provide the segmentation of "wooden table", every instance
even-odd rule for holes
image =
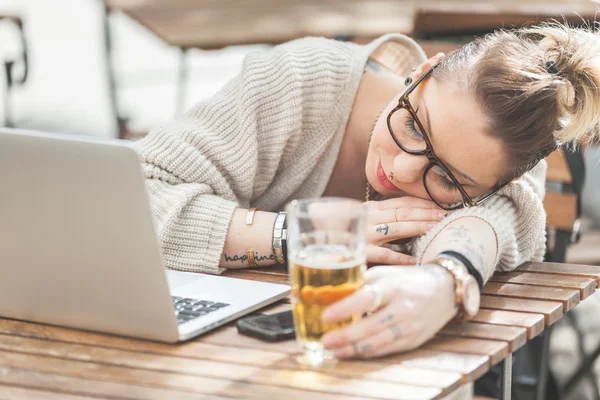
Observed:
[[[0,318],[0,398],[80,399],[85,398],[170,399],[229,399],[233,398],[338,400],[343,399],[437,399],[453,393],[484,374],[490,367],[510,358],[512,353],[558,320],[568,311],[594,292],[600,281],[600,267],[563,264],[535,263],[521,266],[517,272],[495,275],[485,288],[482,298],[482,309],[473,322],[460,325],[450,325],[418,350],[374,360],[341,362],[332,370],[316,371],[303,369],[293,360],[299,349],[294,341],[267,343],[238,334],[233,323],[189,342],[177,345],[161,344]],[[286,273],[280,268],[227,273],[232,276],[271,282],[287,282]],[[267,313],[290,308],[287,301],[268,307]]]

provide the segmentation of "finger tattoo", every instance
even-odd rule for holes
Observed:
[[[389,314],[381,318],[379,322],[382,324],[385,324],[393,320],[396,317],[392,314]]]
[[[352,342],[352,347],[355,355],[358,356],[361,354],[360,349],[357,343],[356,342]]]
[[[373,345],[368,343],[361,346],[361,354],[365,354],[371,352],[373,348]]]
[[[378,233],[382,233],[383,231],[383,235],[388,235],[389,230],[389,226],[387,224],[379,226],[376,230]]]
[[[395,340],[399,339],[402,335],[401,333],[401,329],[399,325],[393,325],[393,326],[389,328],[392,333]]]

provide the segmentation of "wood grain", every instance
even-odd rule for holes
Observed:
[[[580,299],[582,300],[594,293],[596,286],[596,281],[591,278],[575,276],[524,272],[508,272],[506,273],[497,273],[492,276],[490,281],[530,285],[535,286],[551,287],[571,289],[578,289],[580,292]]]
[[[191,375],[143,369],[136,369],[106,364],[99,364],[88,360],[79,361],[11,352],[0,351],[0,365],[23,369],[35,366],[36,371],[46,372],[79,377],[94,380],[106,380],[112,382],[130,383],[145,386],[173,389],[218,396],[260,399],[282,399],[306,400],[307,391],[293,388],[250,383],[243,381],[224,380]],[[330,399],[340,400],[349,398],[359,400],[365,399],[357,392],[373,390],[367,397],[384,399],[401,398],[397,393],[407,393],[407,398],[420,399],[435,399],[441,394],[440,390],[432,388],[422,388],[414,386],[383,384],[378,387],[375,383],[362,386],[365,382],[334,379],[321,380],[319,375],[309,371],[293,376],[283,374],[279,378],[289,380],[290,386],[299,385],[308,386],[311,399],[325,400]],[[337,387],[342,381],[350,385],[341,389],[342,393],[336,393]]]
[[[434,350],[459,353],[482,355],[489,356],[490,366],[495,365],[505,358],[509,351],[508,343],[499,341],[466,338],[444,337],[436,336],[425,344],[422,348],[428,350]]]
[[[546,273],[562,275],[570,275],[575,276],[588,277],[596,280],[598,288],[600,285],[600,266],[584,265],[553,263],[537,263],[529,262],[522,265],[517,268],[518,271],[523,271],[539,273]]]
[[[146,387],[138,385],[88,379],[79,377],[34,371],[36,365],[31,365],[24,369],[0,366],[0,383],[7,386],[27,387],[33,389],[46,390],[58,393],[62,396],[69,394],[106,398],[144,400],[220,400],[231,399],[231,397],[222,397],[214,395],[201,394],[153,387]]]
[[[488,282],[484,287],[482,293],[486,294],[519,298],[527,298],[541,300],[561,301],[563,305],[563,311],[567,312],[579,303],[580,295],[579,290],[522,285],[506,283]]]
[[[514,352],[525,344],[527,340],[527,331],[525,328],[492,324],[472,323],[465,323],[463,324],[449,324],[439,332],[439,335],[446,336],[451,336],[493,340],[499,340],[509,343],[510,352]]]
[[[305,390],[313,390],[338,394],[356,395],[365,397],[372,396],[383,398],[395,398],[388,393],[397,393],[405,391],[409,393],[421,393],[418,386],[412,384],[397,371],[389,372],[390,379],[406,381],[406,384],[391,383],[380,380],[387,372],[377,371],[378,382],[362,379],[358,381],[321,372],[298,369],[292,370],[275,366],[268,368],[195,359],[129,352],[130,351],[101,348],[42,340],[9,336],[0,337],[0,349],[41,356],[51,356],[76,361],[91,361],[105,365],[113,365],[117,367],[126,367],[134,371],[147,370],[172,373],[182,377],[194,377],[247,382],[251,383]],[[460,380],[460,376],[450,376],[450,372],[437,374],[449,386],[436,389],[436,394],[445,389],[454,388]],[[415,380],[421,371],[410,372],[404,369],[404,374]],[[422,381],[428,379],[423,376]],[[421,375],[426,373],[422,370]]]
[[[571,173],[561,148],[550,154],[546,159],[548,167],[547,166],[546,179],[547,181],[565,183],[569,185],[572,181]]]
[[[546,223],[547,226],[568,231],[572,231],[577,217],[577,196],[572,193],[560,193],[547,191],[543,200],[543,204],[547,214]]]
[[[497,296],[485,294],[481,296],[481,309],[491,309],[511,311],[526,312],[544,315],[545,325],[548,326],[559,320],[563,315],[563,307],[562,303],[558,302],[547,301]]]
[[[488,355],[479,355],[451,352],[446,352],[420,349],[404,353],[396,354],[377,359],[378,362],[382,362],[412,366],[412,365],[435,370],[455,371],[463,375],[463,382],[470,382],[482,376],[489,368],[490,361]]]
[[[489,324],[523,327],[527,330],[527,337],[529,340],[536,336],[544,330],[544,316],[540,314],[514,312],[512,311],[482,309],[471,321]]]
[[[62,393],[58,393],[27,388],[17,387],[0,384],[0,395],[2,399],[18,400],[25,399],[29,400],[33,399],[54,400],[79,400],[92,399],[88,396],[84,396]]]

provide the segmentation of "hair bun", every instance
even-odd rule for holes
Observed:
[[[558,142],[575,144],[589,142],[595,139],[598,135],[600,123],[600,114],[597,110],[600,103],[600,37],[594,28],[574,28],[567,25],[554,22],[523,29],[522,34],[537,44],[543,54],[545,70],[550,74],[548,84],[557,86],[557,97],[560,119],[559,125],[553,133]]]

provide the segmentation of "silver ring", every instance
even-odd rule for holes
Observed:
[[[374,297],[373,296],[373,301],[371,305],[366,312],[371,313],[376,311],[380,308],[383,303],[384,298],[383,293],[380,287],[376,284],[365,284],[362,289],[364,291],[373,293]]]

